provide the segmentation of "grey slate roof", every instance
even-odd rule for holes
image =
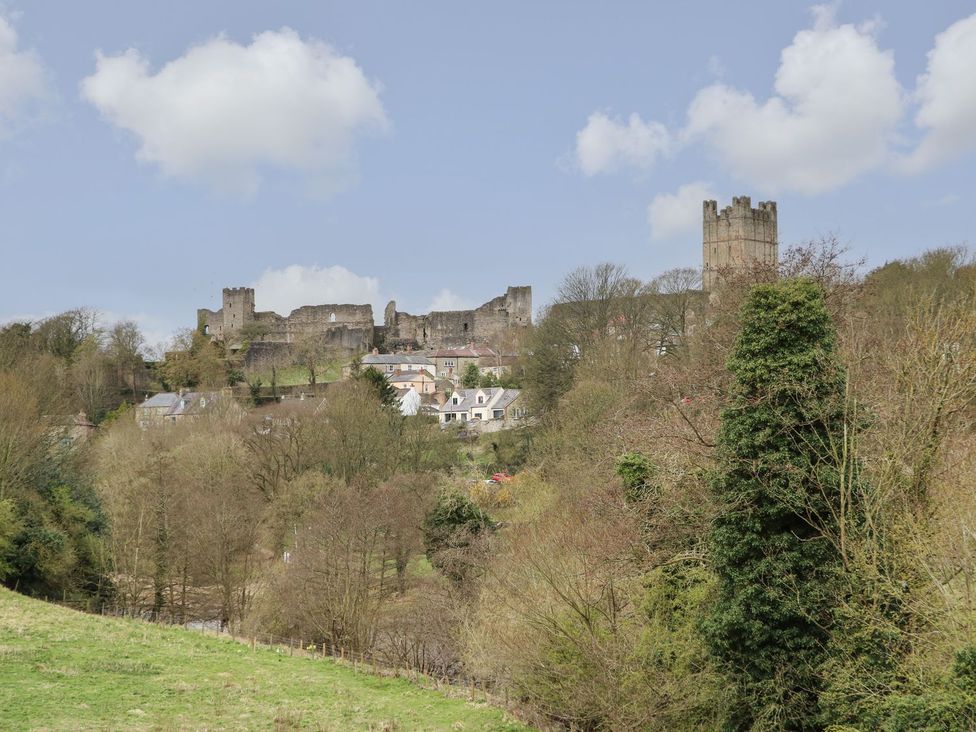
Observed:
[[[503,394],[496,404],[492,405],[492,409],[505,409],[518,398],[521,392],[517,389],[505,389]]]
[[[439,411],[443,413],[465,412],[472,408],[483,407],[488,407],[493,398],[501,391],[501,395],[496,403],[490,405],[491,410],[503,409],[512,403],[520,394],[520,390],[514,389],[504,389],[500,387],[493,387],[484,389],[459,389],[455,391],[461,398],[458,404],[453,404],[451,398],[441,406]],[[478,392],[484,392],[485,400],[484,404],[478,404],[476,400]]]
[[[206,404],[215,402],[220,395],[215,392],[186,392],[182,394],[164,392],[155,395],[141,404],[137,405],[137,409],[158,409],[163,416],[179,416],[197,411]]]
[[[424,377],[432,379],[434,378],[431,373],[422,369],[418,370],[404,371],[397,374],[393,374],[389,375],[389,381],[391,382],[413,381],[420,377]]]
[[[406,364],[424,366],[432,366],[435,364],[430,359],[422,355],[410,354],[369,354],[362,357],[361,364],[365,366],[373,365]]]
[[[175,393],[164,393],[154,395],[137,406],[143,408],[170,408],[179,401],[179,395]]]

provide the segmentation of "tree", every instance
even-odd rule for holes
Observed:
[[[653,294],[657,336],[657,348],[659,353],[665,353],[675,348],[688,334],[689,319],[694,307],[700,303],[704,305],[704,297],[701,291],[701,271],[696,268],[676,268],[665,272],[652,281],[649,288]]]
[[[497,524],[484,512],[459,491],[446,491],[440,495],[436,504],[426,515],[423,524],[423,541],[428,560],[456,583],[460,583],[468,576],[471,565],[469,551],[480,536],[497,528]]]
[[[461,385],[465,388],[477,388],[480,380],[480,372],[477,364],[473,362],[467,365],[461,377]]]
[[[140,352],[145,342],[143,337],[136,323],[132,321],[120,321],[113,326],[109,333],[108,340],[108,355],[116,369],[120,383],[128,382],[134,401],[136,397],[137,381],[137,375],[144,367],[144,362]]]
[[[492,371],[487,371],[479,376],[478,386],[481,388],[490,388],[499,386],[499,379]]]
[[[378,370],[373,365],[361,370],[361,371],[353,377],[356,381],[369,385],[377,396],[382,405],[391,407],[396,404],[397,396],[396,389],[390,384],[385,375]]]
[[[654,490],[653,479],[655,471],[655,466],[642,452],[626,452],[618,458],[616,464],[616,472],[623,482],[625,489],[625,498],[630,503],[637,503],[653,494]]]
[[[314,387],[317,382],[317,378],[322,367],[327,365],[335,360],[333,352],[326,343],[323,334],[306,334],[296,342],[293,352],[296,362],[308,372],[309,384]]]
[[[839,553],[828,537],[835,532],[840,480],[828,456],[830,443],[838,441],[843,415],[843,374],[835,355],[835,334],[821,287],[810,279],[798,279],[753,287],[741,312],[741,330],[727,363],[734,379],[728,407],[723,413],[718,442],[719,467],[712,484],[721,510],[711,532],[711,559],[719,581],[719,592],[705,631],[711,650],[735,683],[741,704],[732,723],[743,728],[758,723],[778,728],[817,729],[819,670],[831,624],[832,584],[840,565]]]
[[[77,400],[82,409],[93,422],[99,422],[109,407],[110,390],[109,377],[109,365],[107,356],[101,351],[93,338],[89,338],[76,348],[74,359],[70,369],[70,376]]]
[[[221,347],[214,343],[206,336],[195,330],[187,330],[178,334],[159,369],[160,376],[167,388],[173,389],[185,387],[220,387],[226,382],[227,370]]]
[[[97,313],[93,310],[84,308],[67,311],[42,321],[34,328],[32,336],[41,349],[67,362],[72,360],[77,349],[85,340],[91,337],[98,339],[101,335],[97,325]]]

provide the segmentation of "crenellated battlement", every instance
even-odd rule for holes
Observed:
[[[769,201],[759,202],[756,209],[751,207],[751,197],[747,196],[733,197],[732,205],[719,211],[715,200],[707,200],[703,202],[703,216],[706,223],[711,219],[717,220],[721,219],[728,220],[735,218],[750,218],[768,221],[775,221],[777,214],[777,205],[775,201]]]
[[[715,200],[703,201],[703,288],[710,291],[716,283],[722,269],[747,267],[753,262],[761,262],[774,265],[778,262],[778,228],[776,203],[772,201],[759,202],[753,209],[750,196],[738,196],[732,198],[732,204],[719,211]]]

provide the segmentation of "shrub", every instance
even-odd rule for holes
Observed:
[[[423,540],[428,560],[453,581],[460,582],[466,578],[470,568],[469,551],[478,537],[497,528],[497,524],[473,502],[457,490],[443,491],[436,504],[426,516],[423,525]]]

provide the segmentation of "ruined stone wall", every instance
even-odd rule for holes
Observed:
[[[325,304],[326,305],[304,306],[293,310],[289,315],[284,317],[272,312],[256,312],[253,319],[266,325],[268,331],[262,340],[276,342],[296,342],[307,336],[327,336],[331,339],[336,339],[335,332],[350,330],[370,332],[367,345],[372,342],[373,315],[371,305]]]
[[[716,200],[703,201],[703,288],[708,291],[714,288],[721,269],[742,267],[756,261],[774,265],[778,262],[778,244],[777,211],[775,202],[760,202],[757,209],[752,208],[750,196],[733,197],[733,204],[719,212]]]
[[[395,301],[388,304],[384,312],[385,330],[385,346],[390,349],[409,345],[422,348],[458,347],[474,342],[481,343],[493,341],[512,328],[523,327],[531,324],[531,286],[508,287],[506,294],[496,297],[473,310],[433,312],[421,316],[397,311]]]
[[[509,330],[531,324],[531,286],[508,287],[507,292],[472,310],[443,312],[415,315],[396,311],[396,303],[391,301],[384,310],[384,326],[374,326],[372,305],[329,304],[299,307],[286,317],[273,312],[254,312],[254,290],[250,288],[224,288],[223,293],[223,309],[215,311],[200,308],[197,312],[198,322],[213,339],[229,343],[243,326],[251,322],[262,323],[267,331],[260,341],[264,343],[293,344],[308,335],[322,336],[327,344],[352,352],[366,351],[380,341],[386,350],[392,351],[409,346],[421,348],[457,347],[473,342],[491,342]]]

